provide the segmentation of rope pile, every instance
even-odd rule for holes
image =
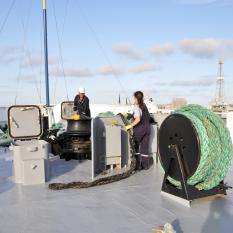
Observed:
[[[200,162],[198,167],[194,175],[188,179],[188,185],[195,185],[197,189],[202,190],[209,190],[219,185],[224,179],[230,167],[233,153],[232,142],[229,131],[226,127],[224,121],[218,116],[214,113],[203,107],[198,105],[186,105],[176,110],[175,113],[181,114],[189,119],[193,124],[197,132],[197,136],[199,137],[200,147]],[[180,182],[175,180],[170,177],[169,181],[176,186],[180,186]]]

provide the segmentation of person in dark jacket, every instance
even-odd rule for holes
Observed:
[[[138,91],[134,93],[134,99],[133,120],[131,124],[126,126],[126,130],[133,128],[134,139],[135,141],[136,157],[137,163],[136,168],[137,170],[144,169],[149,169],[151,165],[153,162],[153,160],[151,156],[149,156],[149,149],[150,127],[150,115],[146,105],[145,106],[143,93],[140,91]]]
[[[89,99],[85,94],[85,89],[81,87],[80,89],[79,87],[79,94],[75,96],[74,103],[74,111],[78,111],[76,112],[82,116],[91,117],[90,109],[89,104]]]

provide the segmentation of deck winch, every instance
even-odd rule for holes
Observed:
[[[91,133],[91,118],[85,117],[81,117],[77,114],[73,115],[71,119],[67,119],[67,127],[66,131],[57,138],[57,141],[60,145],[62,150],[61,153],[60,157],[67,159],[65,160],[76,159],[80,160],[85,159],[91,159],[91,139],[90,141]]]
[[[205,108],[198,105],[188,105],[178,109],[172,114],[165,119],[161,126],[159,133],[159,148],[160,160],[165,173],[162,189],[162,191],[185,199],[190,201],[198,198],[218,194],[225,194],[228,187],[223,181],[229,169],[233,153],[230,134],[222,119],[212,112]]]

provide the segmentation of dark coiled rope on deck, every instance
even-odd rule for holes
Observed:
[[[50,183],[48,187],[53,190],[60,190],[73,188],[74,189],[78,189],[87,188],[95,186],[98,186],[115,182],[125,179],[129,177],[133,174],[134,174],[136,166],[135,151],[135,146],[134,141],[133,134],[132,130],[129,130],[128,133],[130,138],[129,139],[130,145],[131,161],[130,168],[126,171],[120,174],[113,175],[108,177],[104,177],[90,182],[83,182],[77,181],[65,183]],[[124,114],[119,113],[118,115],[120,116],[125,126],[129,123],[127,121],[126,118],[122,115]]]

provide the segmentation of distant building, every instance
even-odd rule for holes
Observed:
[[[168,104],[162,104],[158,105],[159,109],[168,110],[168,111],[172,111],[178,108],[187,104],[187,100],[184,98],[173,98],[172,102]]]
[[[172,100],[171,107],[173,109],[174,109],[178,108],[187,104],[187,100],[184,98],[175,98]]]

